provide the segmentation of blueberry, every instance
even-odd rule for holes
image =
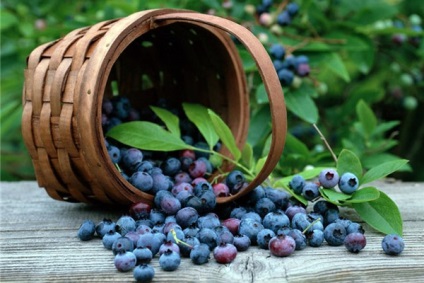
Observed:
[[[218,216],[214,213],[208,213],[208,214],[201,216],[198,219],[197,224],[199,228],[210,228],[212,229],[218,226],[220,226],[220,221]]]
[[[190,226],[185,228],[184,230],[183,228],[183,232],[185,236],[186,237],[196,237],[198,232],[199,232],[200,228],[197,227],[196,224],[194,224]]]
[[[251,191],[244,196],[241,200],[242,203],[248,206],[252,206],[256,204],[260,199],[266,197],[266,193],[264,187],[260,185],[256,187]]]
[[[136,220],[140,220],[148,218],[151,210],[151,205],[141,201],[133,203],[130,207],[129,210],[130,215]]]
[[[195,160],[189,165],[188,170],[189,175],[193,178],[196,178],[205,176],[207,169],[206,163],[203,162],[198,160]]]
[[[253,211],[250,211],[246,213],[241,217],[241,220],[247,219],[251,219],[256,221],[260,223],[262,223],[262,217],[257,213]]]
[[[230,195],[230,190],[226,184],[224,183],[217,183],[212,186],[213,190],[214,193],[216,197],[226,197]]]
[[[113,231],[115,230],[111,230],[105,234],[102,238],[102,242],[104,247],[107,249],[111,250],[114,242],[115,242],[115,240],[121,237],[122,237],[120,233]]]
[[[153,257],[159,252],[159,249],[164,240],[165,239],[155,235],[161,235],[158,233],[147,233],[141,235],[137,243],[137,248],[147,248],[151,250]]]
[[[133,242],[133,247],[136,247],[138,240],[141,234],[136,231],[131,231],[129,232],[124,236],[129,239]],[[151,229],[152,228],[148,227],[150,233],[151,230]]]
[[[293,2],[288,4],[286,9],[287,9],[288,14],[292,17],[296,15],[298,13],[299,9],[299,5],[297,3],[293,3]]]
[[[234,235],[238,234],[239,227],[241,220],[236,218],[226,218],[228,219],[224,219],[221,223],[223,226],[227,227],[230,232]]]
[[[237,251],[236,247],[232,244],[226,243],[219,245],[215,247],[213,251],[213,255],[216,261],[219,263],[225,264],[230,263],[235,259],[237,255]]]
[[[165,252],[169,250],[171,250],[179,254],[180,254],[180,250],[179,246],[175,243],[171,241],[166,241],[160,246],[159,251],[159,255],[161,255]]]
[[[105,218],[96,225],[96,233],[101,239],[107,233],[111,231],[114,232],[116,231],[116,224],[110,219]]]
[[[197,235],[197,237],[201,243],[208,245],[209,249],[212,250],[217,246],[217,241],[218,237],[216,233],[213,229],[207,228],[201,228]]]
[[[343,245],[345,237],[346,237],[346,230],[343,226],[342,224],[336,223],[330,223],[324,230],[324,238],[330,246],[338,246]]]
[[[295,206],[289,206],[285,211],[285,213],[288,217],[291,220],[295,214],[299,213],[303,213],[306,214],[306,209],[304,207],[297,205],[293,205]]]
[[[170,250],[166,250],[159,258],[159,264],[162,269],[166,271],[172,271],[176,270],[179,266],[181,262],[181,258],[179,254],[174,251]]]
[[[122,163],[124,167],[125,168],[131,171],[135,171],[137,168],[141,163],[143,159],[143,154],[140,149],[132,148],[128,148],[122,156]]]
[[[202,141],[199,141],[195,143],[194,146],[196,148],[207,150],[209,150],[209,147],[207,143]],[[208,152],[204,152],[196,150],[195,151],[196,158],[204,157],[208,159],[209,158],[209,154]]]
[[[319,247],[323,244],[324,240],[324,232],[321,230],[315,229],[308,233],[307,234],[307,238],[309,246],[314,247]]]
[[[196,245],[194,246],[190,253],[190,258],[191,260],[194,264],[199,265],[204,264],[208,262],[210,257],[210,250],[208,245],[204,244],[200,243],[202,244]]]
[[[283,59],[285,55],[286,52],[284,46],[280,44],[272,44],[269,50],[270,55],[277,59]]]
[[[206,172],[205,175],[209,175],[212,174],[212,173],[214,169],[212,163],[205,157],[201,157],[197,158],[197,162],[198,161],[205,163],[206,168]]]
[[[329,209],[328,209],[324,216],[324,225],[326,226],[330,224],[335,222],[340,217],[339,214],[339,210],[337,209],[331,208]]]
[[[115,255],[114,262],[114,264],[118,271],[124,272],[132,270],[135,266],[137,261],[136,256],[131,252],[127,251],[123,251]]]
[[[239,251],[245,251],[250,247],[251,243],[249,236],[238,234],[234,236],[233,244],[237,249]]]
[[[351,233],[347,235],[344,241],[344,244],[346,248],[348,251],[353,253],[357,253],[363,249],[366,245],[366,239],[364,235],[365,234],[354,232],[356,233]]]
[[[185,235],[182,229],[178,227],[176,227],[172,229],[169,231],[171,232],[166,234],[166,240],[172,242],[172,243],[176,243],[178,239],[182,241],[185,237]]]
[[[277,208],[285,210],[287,207],[289,202],[290,194],[285,191],[278,189],[276,189],[271,187],[267,187],[263,190],[265,190],[265,196],[274,202],[277,207]]]
[[[108,149],[108,153],[110,158],[112,162],[116,164],[120,162],[121,160],[121,155],[120,151],[116,146],[110,145]]]
[[[359,223],[353,222],[345,229],[347,230],[347,234],[354,233],[360,233],[364,234],[365,232],[363,228]]]
[[[133,253],[137,259],[137,264],[148,263],[152,260],[153,256],[153,255],[152,251],[147,248],[143,248],[139,247],[133,250]]]
[[[359,181],[357,177],[353,174],[349,172],[345,172],[340,178],[339,183],[339,188],[342,192],[347,194],[351,194],[356,191],[359,185]]]
[[[300,77],[304,77],[308,76],[310,72],[310,68],[309,64],[303,63],[302,64],[298,64],[296,68],[296,74]]]
[[[301,230],[295,229],[290,229],[292,230],[288,231],[287,236],[289,236],[293,238],[295,242],[296,246],[295,245],[295,250],[301,250],[305,248],[307,244],[307,241],[305,236],[302,232]]]
[[[310,224],[306,214],[302,213],[298,213],[294,215],[291,221],[291,227],[294,229],[300,229],[298,230],[304,231]]]
[[[278,77],[280,81],[283,86],[290,86],[292,83],[294,79],[294,75],[293,72],[287,69],[282,69],[278,71]]]
[[[273,212],[276,210],[276,206],[274,202],[268,198],[265,197],[260,199],[256,202],[255,209],[256,213],[258,213],[261,217],[262,218],[266,215],[271,212]]]
[[[163,174],[170,176],[173,176],[178,173],[181,169],[181,164],[180,160],[174,157],[169,157],[161,164],[161,168],[163,172]]]
[[[167,190],[165,191],[172,189],[173,184],[169,177],[165,175],[162,173],[158,173],[154,174],[152,171],[153,184],[152,191],[150,191],[154,194],[158,194],[157,193],[162,190]]]
[[[262,5],[265,7],[270,8],[272,6],[273,2],[273,0],[262,0]]]
[[[315,202],[313,206],[313,211],[322,215],[326,215],[325,214],[329,208],[330,210],[330,208],[338,210],[338,208],[335,204],[328,202],[324,200],[320,200],[316,202]]]
[[[318,178],[321,185],[322,186],[325,188],[332,188],[336,186],[338,184],[339,180],[339,175],[336,170],[329,168],[331,169],[325,169],[321,171]]]
[[[237,170],[233,170],[226,176],[225,181],[226,184],[229,188],[231,190],[238,185],[243,184],[241,183],[245,182],[245,177],[243,173],[241,171]]]
[[[199,216],[198,212],[193,208],[191,207],[187,207],[180,209],[176,214],[176,220],[179,225],[183,228],[185,228],[197,223]]]
[[[92,239],[94,237],[96,225],[95,224],[92,220],[84,220],[82,224],[81,224],[77,233],[78,238],[83,241],[87,241]]]
[[[153,267],[147,264],[140,264],[134,268],[133,273],[134,279],[138,282],[150,282],[153,280],[155,273],[155,271]]]
[[[160,207],[160,204],[163,198],[163,197],[168,196],[172,196],[172,193],[170,191],[166,190],[161,190],[157,192],[154,197],[154,204],[157,209],[161,208]]]
[[[155,165],[152,161],[148,160],[144,160],[137,166],[136,171],[143,172],[150,174],[151,174],[153,169],[155,166]]]
[[[239,233],[240,234],[248,236],[252,244],[256,245],[257,235],[264,227],[261,223],[257,221],[250,218],[245,218],[247,219],[244,219],[240,222]]]
[[[270,240],[276,235],[273,230],[267,229],[266,228],[262,230],[257,234],[257,238],[256,240],[259,247],[263,249],[268,249],[268,245]]]
[[[179,225],[175,222],[167,222],[169,223],[165,223],[163,230],[163,232],[166,236],[171,230],[175,230],[177,229],[182,230],[181,226]]]
[[[295,57],[296,63],[297,66],[301,64],[309,64],[309,60],[307,56],[303,55],[300,55]]]
[[[268,213],[268,214],[264,216],[262,223],[264,227],[265,228],[270,229],[276,233],[277,233],[277,231],[283,227],[287,227],[290,226],[290,221],[288,217],[282,211],[278,210],[277,211]]]
[[[382,248],[385,253],[389,255],[399,255],[404,250],[404,246],[405,246],[403,238],[401,236],[394,234],[388,234],[383,238],[382,243]]]
[[[126,251],[132,252],[134,249],[134,245],[132,240],[127,237],[119,237],[113,242],[112,247],[113,254],[116,255],[119,253],[124,252],[128,252]]]
[[[282,26],[286,26],[290,24],[292,19],[288,11],[286,10],[284,11],[282,11],[277,17],[277,21],[278,25]]]
[[[273,65],[275,69],[277,72],[284,68],[284,65],[282,60],[278,59],[274,60],[273,61]]]
[[[269,245],[269,249],[272,255],[279,257],[283,257],[291,255],[295,250],[296,246],[295,240],[291,237],[286,235],[277,235],[270,240]]]
[[[302,193],[303,188],[305,184],[305,180],[302,176],[298,175],[296,175],[290,180],[289,185],[289,186],[294,192],[295,193],[299,195]]]
[[[178,172],[174,177],[175,184],[188,183],[189,185],[192,181],[192,178],[190,176],[187,172]]]
[[[104,100],[103,98],[102,107],[102,113],[103,113],[108,116],[112,114],[113,110],[113,105],[110,99],[105,98]]]
[[[152,209],[150,213],[149,220],[154,224],[152,225],[163,224],[165,221],[166,215],[161,211],[157,209]]]
[[[133,173],[130,178],[129,181],[133,186],[140,190],[144,192],[149,192],[153,187],[153,179],[149,173],[137,171]]]
[[[182,207],[186,207],[190,205],[187,205],[189,198],[193,196],[194,197],[195,197],[191,192],[184,190],[182,191],[180,191],[176,196],[176,197],[180,202]],[[194,208],[191,204],[190,207],[192,207]],[[200,199],[199,202],[200,204]]]
[[[233,209],[230,214],[230,217],[233,218],[241,219],[243,215],[247,213],[247,211],[245,207],[239,206],[241,207],[237,207],[233,208]]]
[[[113,115],[117,117],[122,120],[124,120],[129,116],[130,108],[131,110],[131,105],[129,99],[125,97],[121,96],[117,96],[111,99],[113,106]]]
[[[189,236],[185,236],[185,237],[183,240],[184,243],[179,243],[178,245],[180,249],[180,253],[182,257],[186,257],[186,258],[190,257],[190,254],[194,246],[200,245],[200,240],[199,242],[198,238]],[[208,249],[209,251],[209,248]]]
[[[171,195],[169,195],[163,197],[160,203],[160,207],[163,212],[168,215],[173,215],[177,213],[181,208],[181,204],[179,200],[175,197]]]
[[[306,182],[303,188],[302,192],[302,196],[306,199],[311,201],[319,197],[320,196],[319,187],[318,185],[312,182]]]
[[[132,217],[128,216],[124,215],[126,216],[122,216],[117,220],[116,225],[116,230],[123,236],[130,231],[135,231],[136,227],[136,223],[134,219]]]
[[[211,184],[207,181],[201,181],[194,185],[193,190],[194,195],[198,196],[199,198],[204,192],[208,191],[213,192],[213,188]]]

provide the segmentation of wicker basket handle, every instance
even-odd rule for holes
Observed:
[[[282,88],[273,64],[266,50],[256,37],[248,30],[244,27],[236,23],[226,19],[210,15],[178,11],[178,13],[173,13],[157,16],[153,20],[153,22],[164,20],[175,20],[199,23],[212,26],[220,29],[231,34],[241,42],[249,52],[255,61],[263,82],[269,99],[272,122],[272,137],[269,154],[263,167],[254,180],[245,188],[237,194],[232,196],[218,198],[218,203],[225,203],[241,196],[247,193],[262,183],[270,174],[279,160],[283,151],[286,136],[287,126],[286,108]]]

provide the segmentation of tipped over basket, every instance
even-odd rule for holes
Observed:
[[[218,113],[229,126],[235,137],[238,147],[242,149],[246,140],[249,124],[249,95],[247,91],[246,80],[240,57],[231,37],[237,38],[255,60],[269,98],[272,121],[272,140],[268,157],[261,171],[250,184],[235,195],[217,198],[218,203],[223,203],[236,199],[250,191],[263,182],[270,174],[282,154],[286,135],[286,110],[281,86],[271,60],[263,46],[249,30],[231,21],[219,17],[182,10],[159,9],[139,12],[123,18],[101,22],[89,27],[74,30],[61,39],[38,46],[28,57],[23,95],[22,131],[24,140],[32,159],[38,184],[54,199],[75,202],[127,205],[139,201],[152,202],[153,195],[139,191],[123,178],[110,159],[105,145],[101,121],[103,99],[112,97],[112,85],[127,94],[134,105],[147,104],[151,98],[161,97],[174,101],[200,103]],[[143,76],[149,79],[150,85],[143,84]]]

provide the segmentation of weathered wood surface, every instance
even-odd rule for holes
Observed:
[[[174,272],[161,271],[156,258],[152,263],[156,271],[154,282],[323,282],[424,282],[424,183],[395,183],[378,183],[379,188],[384,191],[399,205],[404,221],[404,237],[406,248],[400,256],[386,256],[380,247],[383,235],[374,231],[366,225],[367,247],[358,254],[351,254],[343,247],[330,247],[326,245],[319,248],[308,247],[304,250],[295,252],[292,256],[285,258],[270,257],[270,252],[253,247],[245,252],[239,253],[233,263],[225,265],[218,264],[212,259],[205,265],[197,266],[191,263],[189,259],[183,259],[180,267]],[[97,222],[106,217],[116,220],[123,212],[81,204],[75,204],[56,201],[48,197],[44,190],[39,188],[35,182],[2,182],[0,190],[1,196],[0,204],[1,218],[0,245],[1,249],[0,264],[1,282],[48,282],[52,281],[73,282],[84,282],[88,281],[103,282],[113,281],[118,282],[133,281],[132,272],[123,273],[116,270],[113,265],[113,256],[111,251],[104,249],[99,239],[86,242],[79,241],[75,234],[83,219],[91,219]],[[352,210],[344,210],[344,214],[354,219],[359,219]]]

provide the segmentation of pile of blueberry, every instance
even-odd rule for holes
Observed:
[[[153,207],[143,202],[133,204],[130,208],[128,214],[122,216],[115,222],[107,218],[96,224],[91,220],[84,220],[78,231],[78,237],[84,241],[99,237],[102,241],[104,248],[112,250],[116,269],[123,272],[132,270],[136,281],[149,282],[156,272],[150,263],[157,257],[161,270],[172,271],[178,268],[183,258],[189,258],[193,264],[201,265],[207,263],[212,256],[217,263],[231,263],[236,257],[238,252],[246,251],[251,246],[257,246],[270,251],[273,256],[280,257],[288,256],[297,250],[325,245],[336,246],[345,246],[349,252],[358,253],[366,246],[366,240],[363,229],[359,223],[341,217],[339,209],[336,205],[315,197],[315,189],[309,190],[313,186],[333,187],[337,184],[342,190],[356,188],[357,180],[354,175],[343,175],[340,179],[334,170],[328,169],[322,171],[316,183],[308,182],[298,175],[292,179],[289,185],[292,190],[300,193],[314,202],[311,207],[304,207],[286,192],[275,188],[259,186],[233,203],[220,206],[216,205],[216,195],[213,185],[203,179],[195,179],[187,182],[181,181],[155,194]],[[398,255],[403,251],[404,245],[403,239],[397,235],[387,235],[382,242],[384,252],[391,255]],[[221,184],[230,190],[247,185],[242,172],[233,169]]]

